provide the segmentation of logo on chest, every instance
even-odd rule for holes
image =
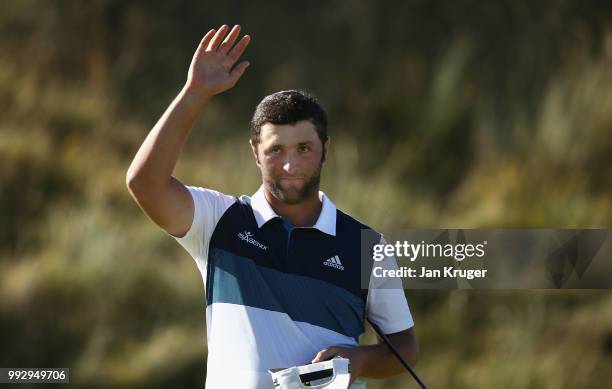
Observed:
[[[324,261],[323,264],[326,266],[332,267],[340,270],[344,270],[344,266],[341,264],[340,259],[337,255],[335,256],[330,258]]]
[[[237,234],[238,238],[260,249],[264,250],[264,251],[268,249],[268,246],[262,244],[253,238],[253,233],[245,230],[244,232],[241,232]]]

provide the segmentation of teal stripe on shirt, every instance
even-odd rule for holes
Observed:
[[[309,277],[285,273],[255,264],[253,260],[239,256],[221,249],[214,248],[209,251],[210,275],[209,282],[213,282],[212,289],[208,288],[212,293],[212,302],[207,296],[208,304],[219,302],[250,306],[285,313],[293,320],[313,324],[356,339],[365,331],[363,326],[365,307],[363,300],[346,290],[335,285]]]

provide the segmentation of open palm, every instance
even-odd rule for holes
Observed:
[[[227,35],[229,27],[224,25],[217,30],[212,29],[205,35],[195,52],[188,73],[187,86],[207,96],[211,96],[220,93],[233,87],[249,65],[248,60],[235,64],[243,53],[250,41],[250,37],[246,34],[236,43],[241,28],[236,24]]]

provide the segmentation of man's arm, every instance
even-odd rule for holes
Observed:
[[[380,339],[378,344],[353,347],[346,347],[336,346],[320,351],[313,360],[312,363],[323,361],[338,356],[346,358],[350,360],[351,370],[351,383],[358,377],[377,378],[385,378],[400,374],[405,370],[397,358]],[[392,334],[388,335],[389,341],[411,367],[415,366],[418,360],[418,346],[414,330],[414,326],[412,328]]]
[[[233,87],[249,65],[247,60],[235,65],[250,41],[250,36],[245,36],[234,45],[240,32],[240,26],[234,26],[226,37],[229,27],[224,24],[218,31],[213,29],[206,34],[195,51],[189,70],[186,84],[150,132],[139,149],[127,172],[126,184],[132,196],[147,215],[158,225],[172,235],[181,236],[188,231],[193,219],[194,205],[187,188],[172,175],[181,150],[196,120],[211,98],[215,95]]]

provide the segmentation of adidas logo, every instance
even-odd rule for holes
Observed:
[[[337,255],[328,259],[323,262],[324,265],[336,268],[340,270],[344,270],[344,266],[342,265],[338,256]]]

